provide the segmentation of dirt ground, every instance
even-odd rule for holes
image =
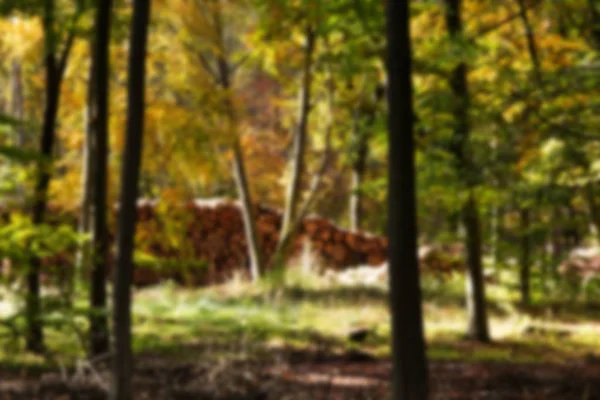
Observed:
[[[147,354],[137,357],[134,383],[136,399],[159,400],[285,400],[368,399],[379,400],[388,398],[390,365],[389,360],[374,359],[358,353],[349,353],[337,356],[315,353],[287,351],[277,354],[267,361],[222,361],[203,363],[200,356],[198,362],[180,362],[174,354],[167,357]],[[437,400],[511,400],[515,399],[542,400],[587,400],[600,399],[600,360],[586,360],[578,363],[564,364],[519,364],[507,362],[482,362],[434,361],[430,363],[431,398]],[[66,379],[56,372],[36,373],[22,371],[0,372],[0,399],[87,400],[105,399],[108,379],[106,369],[100,366],[92,372],[69,372]]]

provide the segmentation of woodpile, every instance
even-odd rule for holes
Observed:
[[[594,247],[582,248],[584,247],[572,250],[569,255],[559,266],[559,272],[565,277],[573,279],[580,279],[585,281],[597,277],[600,273],[600,248]]]
[[[159,204],[141,200],[138,205],[138,249],[161,258],[180,258],[182,252],[195,260],[202,260],[206,262],[206,268],[198,269],[187,277],[175,272],[166,275],[179,281],[187,281],[196,284],[207,284],[225,281],[236,273],[247,273],[249,264],[245,234],[239,203],[224,199],[210,199],[193,201],[165,213],[156,212]],[[317,254],[322,267],[335,270],[340,270],[353,265],[364,264],[378,265],[385,261],[387,242],[385,238],[359,233],[353,233],[338,227],[327,219],[318,217],[309,217],[304,220],[293,245],[292,257],[296,257],[301,250],[305,240],[309,241],[312,251]],[[260,242],[266,259],[272,256],[277,246],[282,220],[281,213],[271,208],[258,205],[254,210]],[[157,282],[166,277],[164,273],[158,273],[154,268],[137,268],[136,284],[149,284]],[[168,244],[173,235],[179,235],[180,249],[175,249]],[[165,224],[180,225],[175,231],[164,228]]]
[[[212,199],[189,202],[183,207],[175,207],[163,214],[156,213],[157,203],[140,202],[138,232],[150,237],[151,241],[138,241],[138,247],[159,257],[173,257],[176,261],[183,251],[192,259],[205,261],[207,266],[185,276],[176,271],[164,274],[138,267],[136,277],[137,285],[155,283],[167,277],[197,285],[211,284],[225,281],[237,273],[247,274],[249,262],[242,218],[239,203],[225,199]],[[388,243],[386,238],[359,232],[352,232],[339,227],[329,220],[318,216],[311,216],[304,220],[294,243],[291,257],[298,257],[306,241],[319,260],[319,267],[329,271],[343,271],[358,266],[365,272],[366,281],[383,281],[386,268],[382,267],[387,260],[387,249]],[[422,269],[437,276],[446,276],[452,272],[464,270],[462,245],[456,243],[448,245],[423,246],[418,253]],[[254,210],[261,245],[267,259],[273,255],[278,242],[282,219],[281,212],[259,204]],[[179,249],[169,248],[166,244],[173,235],[180,235],[183,246]],[[165,234],[163,225],[168,222],[183,224],[183,229],[179,229],[179,233],[170,231]]]
[[[462,272],[465,268],[463,260],[463,246],[459,243],[454,243],[450,245],[426,245],[419,248],[418,253],[418,257],[421,273],[429,275],[442,280],[449,277],[453,272]],[[337,284],[343,286],[387,286],[388,282],[388,263],[387,261],[378,266],[368,265],[362,265],[338,271],[328,270],[324,275],[328,282]]]
[[[154,284],[167,279],[173,279],[178,282],[193,285],[204,285],[224,282],[236,274],[248,275],[249,261],[242,217],[239,203],[225,198],[193,201],[177,205],[171,205],[142,199],[138,203],[138,222],[136,238],[136,268],[134,274],[134,284],[141,286]],[[297,257],[307,242],[320,261],[318,266],[326,270],[340,271],[357,266],[379,266],[387,261],[387,238],[359,232],[352,232],[339,227],[329,220],[314,215],[304,219],[293,246],[291,257]],[[273,255],[278,242],[282,218],[281,212],[258,204],[254,209],[260,243],[267,259]],[[447,272],[462,268],[462,262],[447,255],[448,249],[431,247],[421,255],[421,266],[427,270]],[[52,260],[70,262],[74,257],[59,257]],[[114,244],[115,234],[112,226],[110,239]],[[76,224],[76,218],[68,217],[68,223]],[[108,273],[112,277],[112,255]],[[118,207],[115,207],[115,219],[118,219]]]
[[[464,254],[464,247],[462,243],[452,243],[450,244],[445,244],[425,245],[419,248],[418,255],[421,270],[442,278],[447,276],[456,271],[465,271]]]

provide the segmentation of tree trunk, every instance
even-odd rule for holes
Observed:
[[[308,24],[305,34],[305,42],[304,62],[302,76],[302,82],[300,94],[298,122],[297,130],[294,137],[292,159],[290,164],[291,168],[291,174],[289,183],[287,189],[285,207],[283,214],[282,226],[280,231],[278,244],[271,261],[271,265],[276,268],[284,267],[288,252],[294,238],[296,229],[301,191],[301,184],[305,169],[305,150],[308,131],[308,124],[311,106],[312,67],[315,44],[316,39],[314,29]]]
[[[463,222],[466,230],[468,275],[466,283],[467,287],[467,308],[469,321],[468,322],[467,337],[482,342],[490,342],[486,304],[485,285],[483,275],[483,270],[481,248],[481,238],[479,213],[476,201],[472,191],[463,210]]]
[[[260,239],[258,235],[258,230],[256,224],[254,206],[252,201],[246,173],[242,149],[238,138],[235,137],[233,147],[233,164],[234,176],[237,188],[237,192],[241,202],[241,208],[246,240],[248,244],[248,248],[250,263],[250,271],[251,277],[254,282],[258,281],[264,271],[263,257],[261,249]]]
[[[363,183],[366,170],[366,164],[368,153],[368,139],[366,133],[361,129],[360,118],[360,112],[356,110],[353,123],[353,131],[354,139],[356,143],[355,158],[352,164],[352,184],[350,198],[350,229],[353,231],[359,231],[361,228],[362,212],[362,194],[360,191],[360,187]]]
[[[585,197],[587,201],[590,218],[595,228],[596,234],[596,239],[600,239],[600,208],[596,200],[595,196],[594,183],[588,183],[584,188],[585,193]]]
[[[364,182],[366,172],[369,149],[369,142],[372,135],[371,131],[376,121],[378,103],[384,98],[385,90],[379,84],[374,91],[372,99],[373,103],[361,101],[354,113],[353,120],[353,133],[354,147],[350,150],[353,154],[354,158],[352,165],[352,182],[349,211],[350,229],[358,232],[361,228],[361,222],[363,218],[363,207],[362,202],[363,196],[360,187]],[[364,128],[361,122],[361,117],[366,117],[366,125]]]
[[[14,58],[12,62],[11,80],[12,86],[12,100],[11,111],[14,117],[20,121],[16,131],[15,144],[18,148],[23,149],[25,145],[26,138],[26,134],[24,120],[25,115],[24,108],[24,97],[21,65],[17,58]],[[18,201],[23,205],[25,198],[24,185],[19,181],[16,188],[16,193]]]
[[[558,277],[558,266],[562,259],[564,251],[561,241],[560,228],[555,226],[553,226],[550,233],[552,246],[552,250],[551,254],[552,260],[551,264],[552,272],[552,278],[555,279]],[[553,212],[553,217],[554,221],[561,221],[561,216],[558,208],[555,208]]]
[[[94,188],[93,197],[94,201],[93,246],[93,256],[90,292],[90,300],[92,311],[90,318],[90,335],[91,339],[90,352],[93,357],[109,352],[109,344],[108,323],[106,313],[107,302],[106,283],[106,266],[109,248],[108,244],[107,213],[107,180],[108,134],[109,66],[110,19],[112,0],[105,0],[99,3],[96,19],[96,34],[93,59],[95,70],[93,86],[93,93],[95,98],[93,102],[95,114],[92,120],[94,127],[93,131],[94,135],[95,153],[93,158],[94,164]]]
[[[40,152],[42,159],[38,164],[32,211],[32,221],[34,225],[41,225],[44,221],[53,159],[52,154],[55,138],[55,128],[60,97],[60,87],[66,64],[72,44],[74,31],[71,31],[59,59],[55,56],[56,45],[54,27],[54,17],[55,7],[54,0],[47,0],[44,4],[44,12],[43,23],[45,46],[46,94],[42,129],[40,141]],[[40,317],[41,308],[40,289],[40,279],[39,275],[41,263],[40,256],[33,254],[30,267],[27,277],[28,294],[26,304],[26,315],[27,321],[26,344],[27,349],[34,352],[42,352],[44,348],[44,342],[42,324]]]
[[[214,16],[214,22],[217,33],[218,47],[219,53],[217,57],[218,82],[225,93],[225,106],[229,127],[229,131],[232,135],[233,165],[234,178],[236,185],[237,192],[241,202],[241,209],[250,262],[250,273],[251,277],[254,282],[258,281],[265,269],[260,240],[257,229],[253,203],[246,171],[243,153],[241,146],[238,129],[236,112],[229,94],[231,87],[232,72],[227,59],[225,44],[225,35],[222,18],[221,3],[217,0]]]
[[[92,200],[93,192],[94,162],[95,153],[94,148],[93,128],[95,115],[94,106],[94,101],[95,97],[94,90],[94,61],[92,56],[89,70],[87,102],[85,109],[85,131],[83,147],[81,185],[82,191],[80,203],[80,216],[78,230],[79,234],[85,235],[90,233],[91,229],[93,214]],[[81,245],[77,252],[75,265],[80,274],[88,269],[91,253],[92,241],[85,241]]]
[[[390,305],[392,313],[392,355],[393,359],[392,382],[392,398],[398,400],[423,400],[428,398],[428,377],[423,329],[420,283],[417,255],[417,245],[416,200],[414,154],[412,89],[411,74],[411,55],[409,13],[408,1],[388,1],[387,6],[387,23],[388,55],[387,64],[389,84],[388,103],[389,107],[388,122],[389,173],[388,178],[388,229],[389,247]]]
[[[531,251],[530,218],[530,212],[529,208],[523,208],[520,210],[521,226],[521,249],[520,272],[520,284],[521,300],[522,304],[526,306],[530,304],[530,255]]]
[[[572,204],[568,204],[567,209],[569,220],[569,227],[566,233],[568,237],[569,242],[573,247],[577,247],[581,245],[581,240],[582,240],[580,232],[580,228],[577,219],[577,213],[575,209]]]
[[[469,122],[469,111],[470,103],[467,76],[467,67],[466,63],[460,63],[452,72],[450,79],[450,84],[454,97],[454,129],[451,150],[454,155],[459,176],[462,181],[466,186],[468,191],[468,199],[463,207],[463,223],[466,231],[468,275],[467,280],[467,306],[469,317],[467,335],[476,340],[486,343],[490,340],[489,336],[485,298],[485,287],[483,278],[481,246],[482,242],[479,214],[474,192],[474,188],[478,182],[477,169],[473,164],[469,148],[470,127]],[[454,41],[462,38],[463,30],[461,12],[462,0],[446,0],[446,21],[449,34]]]
[[[541,263],[541,283],[543,294],[546,295],[548,294],[548,278],[551,267],[552,262],[551,243],[550,237],[547,232],[544,232],[543,244],[541,249],[541,253],[543,257]]]
[[[0,114],[6,114],[7,110],[7,103],[6,96],[4,92],[4,87],[3,89],[0,85]]]
[[[453,235],[458,236],[460,232],[460,227],[461,215],[460,210],[459,212],[455,212],[449,213],[451,214],[447,216],[447,220],[448,232],[452,234]]]
[[[527,8],[524,0],[518,0],[519,6],[520,16],[525,32],[527,40],[528,50],[533,66],[534,76],[541,89],[543,85],[543,80],[541,72],[540,62],[537,53],[537,45],[536,47],[534,32],[527,15]]]
[[[503,223],[504,209],[500,206],[497,203],[492,206],[490,241],[490,253],[492,260],[492,264],[497,270],[500,263],[501,265],[502,260],[500,248],[502,227]]]
[[[591,27],[590,31],[594,48],[600,49],[600,6],[596,0],[588,0],[589,7],[590,11],[590,21]]]
[[[134,0],[128,67],[128,97],[127,134],[123,158],[117,245],[117,253],[114,298],[114,347],[112,388],[110,398],[114,400],[129,400],[133,399],[132,386],[133,359],[131,337],[131,287],[133,272],[133,256],[135,229],[137,218],[137,202],[144,127],[146,54],[150,5],[150,0]]]

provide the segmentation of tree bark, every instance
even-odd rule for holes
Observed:
[[[469,122],[469,111],[470,103],[467,76],[467,63],[461,62],[452,72],[450,79],[450,86],[455,98],[453,111],[454,117],[453,141],[450,149],[454,155],[459,176],[462,181],[466,186],[468,191],[468,198],[463,207],[462,218],[466,233],[466,243],[468,271],[467,282],[467,307],[469,318],[467,336],[477,341],[486,342],[490,340],[489,335],[485,297],[485,284],[483,278],[481,251],[482,241],[478,205],[475,197],[474,188],[478,183],[477,171],[472,162],[469,146],[470,127]],[[462,37],[463,31],[461,12],[462,0],[446,0],[446,23],[451,38],[456,41]]]
[[[446,220],[448,232],[452,234],[452,235],[459,236],[460,230],[461,215],[460,211],[454,211],[447,216]]]
[[[94,63],[93,56],[89,67],[87,102],[85,109],[85,129],[84,142],[82,148],[82,164],[81,187],[82,191],[80,203],[80,217],[78,227],[79,234],[86,235],[91,232],[93,213],[92,201],[93,195],[94,159],[95,153],[94,146],[93,129],[95,113],[94,108],[94,100],[95,96],[94,91]],[[89,265],[92,244],[91,241],[86,241],[81,244],[76,255],[76,270],[83,273]]]
[[[55,139],[55,128],[60,97],[60,86],[74,37],[74,31],[70,32],[59,58],[56,57],[56,35],[54,29],[55,16],[54,18],[55,6],[54,0],[45,0],[44,5],[43,25],[45,45],[45,67],[46,79],[45,104],[42,129],[40,141],[40,151],[42,158],[38,164],[32,211],[32,221],[34,225],[41,225],[44,221],[53,159],[52,155]],[[41,261],[38,255],[33,255],[27,278],[28,295],[26,302],[26,315],[27,321],[26,344],[27,349],[34,352],[43,352],[45,348],[41,318],[40,280],[39,276]]]
[[[146,55],[150,6],[150,0],[134,0],[128,67],[128,97],[127,134],[124,152],[119,210],[116,269],[114,297],[114,339],[113,378],[110,399],[115,400],[129,400],[133,399],[132,386],[133,359],[131,337],[131,287],[133,272],[133,260],[134,240],[137,217],[136,205],[137,201],[144,128]]]
[[[596,49],[600,49],[600,6],[596,0],[588,0],[588,2],[590,13],[590,20],[591,28],[590,30],[593,44]]]
[[[479,211],[474,194],[470,191],[468,200],[463,209],[463,222],[466,230],[468,274],[466,283],[467,293],[466,299],[469,322],[468,320],[467,337],[482,342],[490,342],[488,323],[486,302],[485,287],[483,272],[481,245],[481,237]]]
[[[15,144],[18,148],[23,149],[25,145],[26,137],[26,133],[24,121],[25,114],[24,109],[24,98],[22,74],[22,70],[21,65],[18,59],[14,58],[12,62],[11,79],[12,89],[11,87],[12,97],[11,112],[14,117],[20,121],[16,131]],[[24,203],[25,199],[24,185],[21,182],[17,183],[16,192],[19,202]]]
[[[417,254],[417,240],[415,170],[413,126],[412,81],[409,12],[408,2],[400,1],[388,1],[387,6],[387,23],[388,55],[387,64],[389,84],[388,104],[391,111],[388,115],[388,160],[389,164],[388,181],[388,229],[389,247],[390,303],[392,314],[392,353],[393,359],[392,382],[392,398],[398,400],[423,400],[428,398],[428,377],[423,330],[420,281]]]
[[[308,131],[308,125],[311,107],[312,66],[316,39],[314,30],[311,25],[307,25],[305,35],[305,41],[304,62],[302,74],[302,80],[299,105],[298,126],[294,137],[292,157],[290,165],[291,169],[291,174],[289,183],[287,189],[285,206],[283,214],[282,226],[280,231],[278,244],[271,261],[271,265],[276,268],[284,267],[288,251],[295,235],[298,216],[298,211],[300,206],[301,184],[305,169],[305,150]]]
[[[353,231],[359,231],[361,228],[361,223],[363,216],[362,199],[362,195],[360,188],[364,181],[364,177],[366,170],[366,163],[368,151],[368,143],[365,137],[358,132],[356,132],[358,143],[356,158],[352,165],[352,176],[350,200],[350,229]]]
[[[531,250],[530,235],[530,210],[526,208],[521,209],[522,235],[522,250],[520,272],[521,300],[524,305],[529,305],[530,301],[530,254]],[[528,18],[526,5],[524,0],[518,0],[520,16],[527,39],[528,49],[533,68],[534,79],[541,90],[544,90],[544,85],[541,67],[538,55],[533,29]],[[541,105],[541,100],[538,100],[531,106],[537,110]]]
[[[490,236],[490,253],[492,261],[492,265],[496,268],[502,263],[500,247],[502,226],[503,224],[504,209],[498,204],[494,204],[491,211]]]
[[[600,238],[600,208],[596,200],[595,196],[594,183],[588,183],[584,188],[585,193],[585,197],[587,201],[590,218],[595,228],[596,234],[596,239]]]
[[[530,271],[531,239],[530,230],[530,212],[529,208],[523,208],[520,210],[521,226],[521,249],[520,272],[520,281],[521,303],[526,306],[530,304]]]
[[[543,86],[543,81],[540,64],[539,58],[537,52],[537,48],[534,35],[533,29],[529,21],[527,14],[527,8],[525,4],[524,0],[518,0],[520,16],[525,32],[527,40],[529,54],[533,65],[534,76],[541,89]]]
[[[96,34],[93,59],[95,74],[93,74],[93,92],[95,96],[94,105],[95,114],[92,120],[94,128],[94,184],[93,199],[94,206],[92,276],[91,274],[90,301],[92,312],[90,319],[90,352],[93,357],[109,352],[109,344],[108,323],[106,313],[107,302],[106,283],[106,265],[108,257],[107,199],[108,169],[107,165],[108,151],[109,66],[109,51],[111,14],[112,0],[105,0],[99,3],[96,18]]]
[[[350,229],[356,232],[360,230],[364,212],[362,201],[363,201],[363,194],[360,189],[365,177],[370,144],[369,143],[372,136],[372,131],[377,115],[377,105],[383,99],[385,92],[381,85],[377,85],[372,97],[372,103],[361,100],[354,113],[353,118],[353,126],[352,133],[355,147],[351,150],[354,157],[352,164],[352,176],[349,212]],[[366,116],[366,123],[364,127],[360,120]]]
[[[244,225],[245,234],[248,245],[248,249],[250,261],[250,269],[251,279],[256,283],[260,278],[264,270],[264,261],[256,223],[254,205],[251,197],[243,155],[239,138],[235,138],[233,145],[233,163],[234,177],[237,189],[237,192],[241,202],[241,208]]]
[[[237,192],[241,202],[241,209],[250,262],[250,271],[251,279],[255,282],[259,280],[265,269],[263,255],[255,217],[254,206],[248,181],[244,158],[239,136],[236,112],[229,93],[231,87],[232,71],[228,61],[225,43],[225,33],[222,19],[221,0],[216,0],[216,5],[214,13],[214,22],[217,33],[218,48],[217,63],[217,75],[218,83],[224,91],[225,97],[224,104],[229,126],[229,133],[232,134],[233,169]]]
[[[558,266],[562,259],[564,253],[564,249],[561,242],[560,227],[552,226],[550,234],[551,237],[552,249],[551,255],[552,259],[551,267],[552,269],[552,278],[554,279],[558,278]],[[553,217],[554,221],[560,221],[561,217],[560,212],[558,208],[554,208],[553,213]]]

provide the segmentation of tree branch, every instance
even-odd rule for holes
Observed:
[[[56,71],[57,75],[56,79],[58,85],[63,78],[69,56],[74,43],[75,35],[75,30],[73,27],[69,32],[65,45],[58,60],[57,70]]]

